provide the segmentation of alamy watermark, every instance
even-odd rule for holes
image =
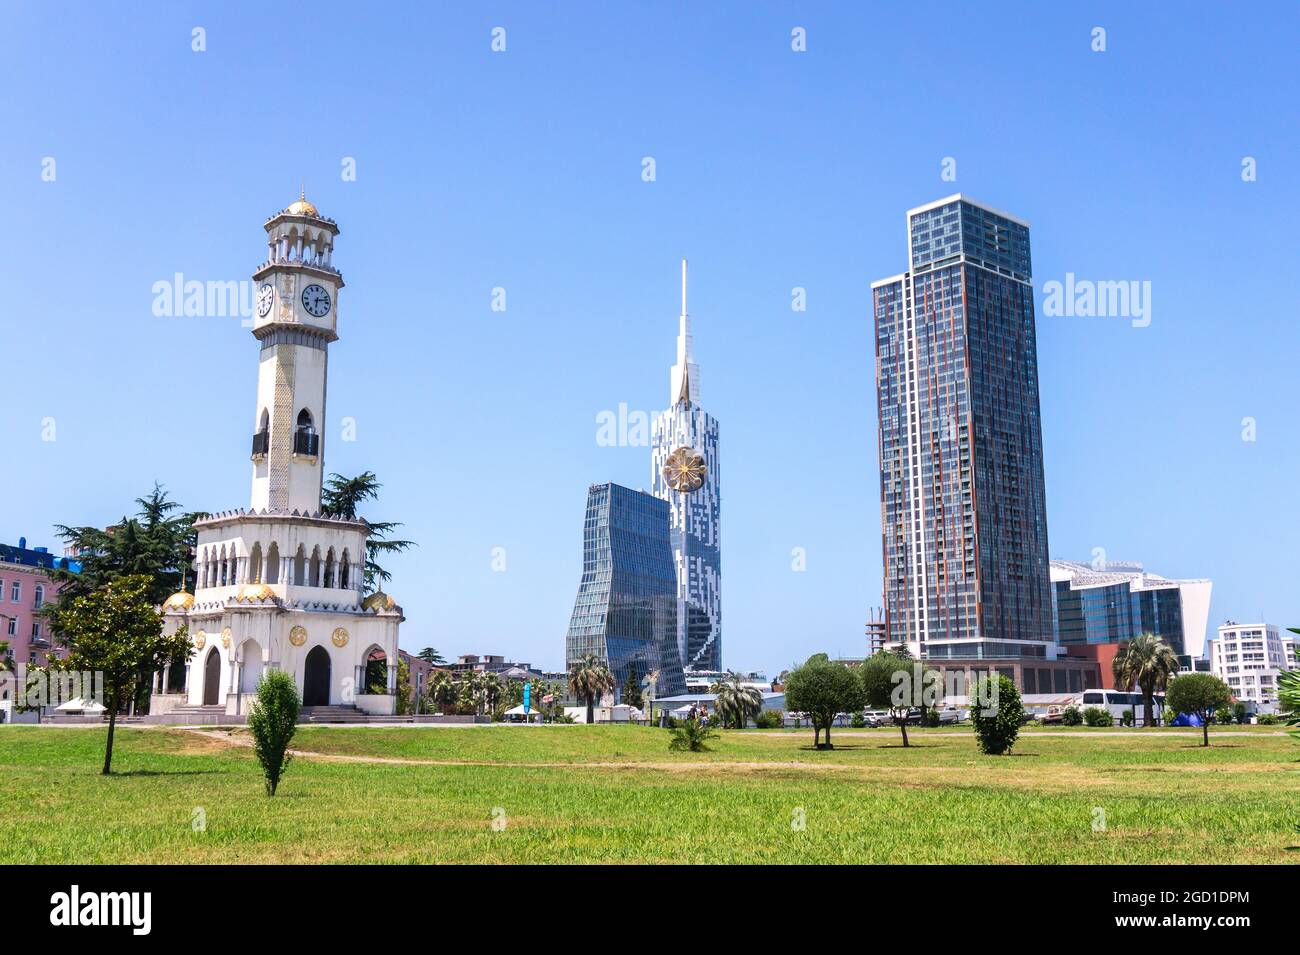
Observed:
[[[1064,281],[1051,280],[1043,284],[1043,314],[1050,317],[1094,317],[1129,318],[1133,327],[1148,327],[1151,322],[1151,301],[1152,283],[1148,280],[1108,280],[1096,281],[1076,278],[1075,273],[1067,272]]]

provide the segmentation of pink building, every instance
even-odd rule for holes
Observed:
[[[57,566],[78,570],[78,562],[74,559],[57,557],[44,548],[27,548],[25,538],[20,538],[17,547],[0,543],[0,642],[8,642],[8,654],[20,678],[28,665],[46,665],[50,656],[59,653],[51,641],[48,623],[40,613],[41,607],[57,595],[60,585],[49,578],[49,571]]]

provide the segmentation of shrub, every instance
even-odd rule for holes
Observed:
[[[850,727],[857,729],[861,729],[866,727],[865,719],[862,712],[858,711],[854,711],[850,719]]]
[[[784,720],[783,711],[777,710],[762,710],[755,719],[755,725],[761,729],[778,729],[783,728]]]
[[[941,720],[939,712],[936,707],[929,707],[924,710],[923,726],[934,728],[941,726]]]
[[[1085,724],[1090,727],[1109,727],[1113,726],[1114,721],[1110,712],[1103,707],[1088,707],[1083,712],[1083,719]]]
[[[1126,727],[1135,725],[1135,716],[1132,709],[1125,709],[1121,715],[1121,725]]]
[[[1163,711],[1161,719],[1162,724],[1166,726],[1171,726],[1176,718],[1176,715],[1172,709],[1166,706]]]
[[[264,771],[266,794],[274,797],[280,781],[291,760],[288,748],[295,733],[300,703],[293,677],[281,670],[271,670],[265,673],[258,685],[256,700],[248,716],[248,727],[253,737],[255,754]]]
[[[997,701],[992,700],[990,676],[980,676],[976,682],[976,690],[971,701],[971,720],[982,752],[988,755],[1002,755],[1010,752],[1017,738],[1024,712],[1019,693],[1012,681],[1005,676],[997,675]]]
[[[678,725],[672,732],[672,738],[669,745],[669,751],[679,751],[702,752],[709,750],[705,743],[710,739],[717,738],[718,734],[713,729],[694,720],[681,720]]]
[[[1066,726],[1079,726],[1083,724],[1083,717],[1078,707],[1072,705],[1065,708],[1061,715],[1061,725]]]
[[[1277,715],[1273,714],[1262,714],[1258,716],[1258,725],[1278,725],[1281,721]]]

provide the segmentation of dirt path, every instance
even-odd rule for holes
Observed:
[[[439,760],[323,753],[292,749],[288,751],[295,757],[346,763],[447,767],[511,767],[573,769],[587,768],[640,769],[671,771],[688,771],[730,769],[754,770],[759,769],[795,769],[813,771],[861,770],[874,768],[849,764],[815,763],[796,761],[723,761],[703,763],[628,761],[514,761],[506,762],[487,760]],[[237,737],[230,734],[196,729],[186,729],[186,733],[237,748],[252,748],[252,741],[245,737]]]

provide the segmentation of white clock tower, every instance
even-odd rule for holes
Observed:
[[[253,453],[252,507],[256,509],[312,511],[319,510],[329,344],[338,339],[336,326],[342,275],[332,264],[333,245],[340,230],[332,220],[326,219],[303,196],[267,221],[268,258],[252,277],[258,284],[253,334],[261,344]]]
[[[369,525],[364,521],[320,513],[329,346],[336,340],[338,298],[344,282],[331,257],[339,228],[302,195],[266,221],[268,257],[253,274],[257,289],[253,334],[260,344],[253,444],[251,507],[216,513],[198,521],[194,593],[175,593],[163,606],[167,619],[187,626],[194,642],[182,699],[154,696],[155,712],[178,709],[186,717],[215,722],[245,716],[264,670],[279,668],[294,675],[304,707],[325,708],[329,718],[395,713],[400,606],[382,591],[366,596],[364,571]],[[386,661],[386,680],[375,686],[378,660]]]

